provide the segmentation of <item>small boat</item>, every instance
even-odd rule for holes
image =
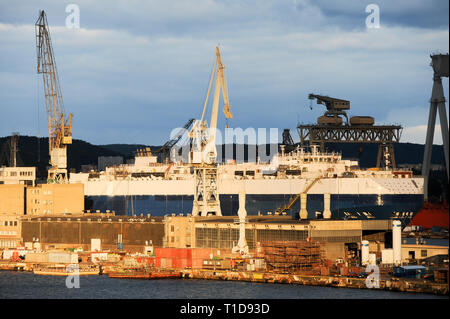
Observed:
[[[150,273],[145,273],[125,272],[112,272],[114,273],[109,273],[108,276],[110,278],[129,279],[150,279]]]
[[[179,272],[165,271],[124,271],[122,272],[112,272],[107,275],[111,278],[128,279],[166,279],[181,278],[181,273]]]
[[[100,271],[99,266],[72,267],[64,265],[53,265],[51,266],[39,266],[33,268],[33,273],[37,275],[65,276],[72,275],[99,275]]]
[[[151,278],[149,279],[168,279],[181,278],[181,273],[179,272],[154,272],[152,273],[151,274]]]

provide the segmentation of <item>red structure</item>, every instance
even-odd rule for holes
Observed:
[[[429,229],[435,226],[446,228],[449,229],[449,207],[447,202],[439,204],[426,202],[423,208],[419,212],[413,219],[410,224],[416,226],[421,226],[425,229]]]

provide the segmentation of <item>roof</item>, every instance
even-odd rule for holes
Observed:
[[[417,265],[418,266],[412,265],[414,266],[402,266],[399,268],[403,268],[405,270],[419,270],[426,269],[426,267]]]

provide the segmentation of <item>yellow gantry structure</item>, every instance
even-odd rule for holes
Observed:
[[[72,115],[71,113],[66,117],[58,75],[46,15],[44,11],[41,11],[38,19],[35,24],[37,57],[37,73],[43,75],[43,79],[49,138],[49,151],[51,168],[48,173],[48,182],[53,182],[60,183],[67,182],[67,145],[72,143]]]

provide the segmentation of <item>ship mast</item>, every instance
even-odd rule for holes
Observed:
[[[49,151],[51,167],[48,172],[48,183],[63,183],[67,182],[67,145],[72,143],[72,112],[66,117],[56,64],[53,51],[46,15],[42,9],[35,24],[37,57],[37,73],[43,75],[44,91],[48,125],[49,141]]]

